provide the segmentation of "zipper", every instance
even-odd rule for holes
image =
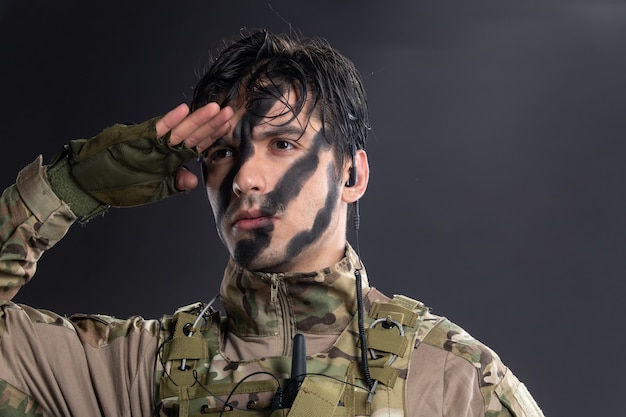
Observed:
[[[291,319],[289,307],[288,296],[283,278],[283,274],[278,274],[274,273],[269,276],[271,288],[271,301],[281,313],[279,319],[282,325],[282,356],[291,356],[294,332],[291,323]]]
[[[272,274],[268,277],[270,278],[271,296],[271,303],[273,304],[277,304],[279,279],[277,274]]]

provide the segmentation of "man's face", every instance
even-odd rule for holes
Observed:
[[[248,110],[243,105],[231,119],[231,131],[208,149],[204,162],[207,169],[206,183],[208,195],[214,214],[219,235],[234,259],[246,268],[268,272],[310,271],[332,265],[340,259],[345,248],[346,205],[342,202],[343,172],[322,132],[321,120],[314,114],[310,117],[306,106],[296,119],[282,100],[265,99],[254,102]],[[295,101],[295,94],[291,91],[282,98],[292,105]]]

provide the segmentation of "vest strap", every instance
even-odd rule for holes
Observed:
[[[418,317],[417,313],[401,305],[397,305],[392,303],[384,303],[374,302],[369,313],[370,317],[376,319],[389,317],[405,326],[413,327],[415,324]]]
[[[405,336],[398,334],[397,330],[384,328],[382,325],[378,327],[370,328],[366,329],[367,343],[367,347],[373,349],[394,354],[403,357],[406,353],[409,342],[409,338],[405,335]]]
[[[162,378],[159,388],[161,394],[161,398],[165,398],[175,394],[180,397],[181,408],[183,407],[184,397],[188,403],[189,393],[188,388],[196,384],[197,380],[203,378],[202,374],[197,374],[192,371],[196,360],[209,357],[209,350],[208,341],[202,337],[202,334],[198,328],[189,336],[189,330],[198,316],[179,310],[174,317],[176,323],[174,329],[171,339],[163,345],[163,361],[171,361],[172,366],[167,376]],[[182,367],[184,359],[186,361],[184,369]]]
[[[189,397],[187,389],[187,386],[179,386],[178,389],[179,408],[179,412],[178,417],[185,417],[189,416]]]
[[[390,366],[384,366],[382,367],[370,367],[369,371],[372,378],[389,387],[389,388],[393,388],[395,384],[397,378],[399,374],[399,370],[394,368]]]
[[[208,344],[206,339],[199,339],[201,338],[182,336],[184,337],[176,337],[166,344],[164,348],[164,356],[171,360],[190,359],[197,359],[206,358],[208,355]]]
[[[333,416],[345,389],[346,385],[345,383],[328,378],[312,376],[307,376],[302,384],[289,413],[289,417],[308,417],[312,415]]]

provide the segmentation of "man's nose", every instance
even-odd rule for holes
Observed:
[[[232,187],[233,191],[236,196],[245,195],[256,193],[263,194],[266,190],[267,183],[266,174],[268,168],[262,157],[253,154],[244,161],[241,164],[234,177]]]

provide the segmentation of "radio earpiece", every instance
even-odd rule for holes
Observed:
[[[348,180],[346,184],[346,187],[352,187],[356,185],[358,178],[358,174],[356,166],[356,146],[354,143],[351,147],[351,155],[352,165],[349,171],[349,176]]]

